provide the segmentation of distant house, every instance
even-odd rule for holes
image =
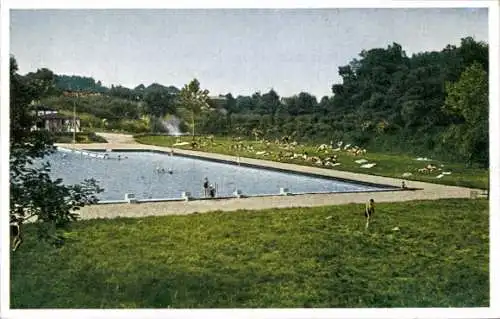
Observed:
[[[80,132],[80,118],[61,114],[56,111],[45,106],[38,106],[36,109],[36,124],[32,128],[32,130],[47,130],[51,132]]]

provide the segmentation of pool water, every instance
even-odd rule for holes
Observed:
[[[110,159],[97,158],[86,155],[64,151],[58,151],[49,156],[48,160],[51,165],[51,175],[55,178],[62,178],[65,184],[73,184],[82,182],[85,178],[95,178],[104,190],[99,196],[99,200],[123,200],[126,193],[133,193],[139,199],[172,199],[181,197],[182,192],[190,192],[193,197],[198,198],[204,197],[203,181],[205,177],[217,188],[217,197],[231,196],[236,189],[241,190],[243,195],[250,196],[275,195],[279,194],[280,188],[288,188],[293,194],[308,193],[351,192],[374,191],[388,189],[383,186],[378,187],[340,181],[325,178],[308,176],[265,169],[241,166],[175,155],[171,156],[162,153],[146,152],[110,152]]]

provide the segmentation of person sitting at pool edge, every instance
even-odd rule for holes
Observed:
[[[209,188],[210,197],[213,198],[215,197],[215,189],[213,185],[210,185]]]

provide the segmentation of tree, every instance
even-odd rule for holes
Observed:
[[[251,113],[255,108],[255,99],[251,99],[253,98],[249,96],[238,96],[236,99],[236,108],[235,113]]]
[[[447,95],[445,102],[444,108],[451,116],[455,116],[455,120],[448,130],[445,135],[445,143],[452,143],[467,160],[468,166],[474,161],[482,164],[487,168],[489,159],[488,148],[489,144],[488,139],[488,75],[480,63],[474,63],[464,71],[456,83],[447,83],[446,87]]]
[[[111,89],[109,90],[108,95],[128,100],[134,100],[136,96],[136,94],[134,94],[134,91],[130,89],[120,85],[116,86],[113,85]]]
[[[192,135],[193,141],[195,134],[195,118],[199,116],[201,112],[210,108],[208,101],[209,90],[201,90],[199,81],[197,79],[193,79],[190,83],[185,85],[181,90],[179,96],[179,102],[181,106],[185,112],[189,113],[191,120]]]
[[[263,110],[262,114],[269,114],[273,117],[271,117],[272,123],[274,126],[274,117],[278,108],[280,105],[280,98],[276,91],[275,92],[272,88],[268,93],[266,93],[262,96],[261,103]]]
[[[175,101],[175,96],[165,91],[156,90],[152,90],[147,92],[144,97],[145,103],[145,109],[148,114],[154,117],[159,118],[163,117],[167,114],[176,114]]]
[[[228,112],[228,116],[229,116],[233,113],[236,112],[236,99],[231,95],[233,94],[229,93],[225,95],[226,99],[226,103],[225,107]]]
[[[55,85],[56,81],[56,77],[54,73],[50,70],[46,68],[42,68],[33,73],[33,72],[28,73],[25,77],[29,83],[29,84],[35,92],[34,92],[38,98],[46,97],[52,95],[56,95],[60,93],[60,90],[57,89]]]
[[[48,132],[40,131],[30,131],[36,119],[33,115],[34,107],[31,102],[39,98],[39,94],[46,91],[32,85],[30,79],[19,75],[16,60],[11,56],[10,61],[10,112],[11,116],[10,139],[10,221],[21,225],[31,218],[37,227],[39,236],[43,239],[49,239],[53,242],[60,242],[64,238],[59,232],[78,218],[77,210],[81,207],[98,202],[96,194],[102,191],[95,180],[85,180],[82,184],[69,186],[63,185],[61,179],[52,180],[49,174],[50,168],[49,163],[43,163],[42,159],[55,150],[52,139]]]
[[[290,115],[295,116],[300,115],[311,114],[317,111],[317,105],[318,105],[316,97],[306,92],[300,92],[299,94],[285,99],[286,103],[286,107]]]
[[[333,104],[331,99],[327,96],[323,96],[318,104],[318,108],[321,115],[323,116],[333,111]]]
[[[76,87],[80,88],[82,91],[91,92],[97,92],[104,93],[108,92],[108,88],[103,86],[101,81],[96,81],[91,77],[86,77],[71,75],[73,76],[63,75],[55,75],[55,81],[56,87],[61,90],[69,90]]]

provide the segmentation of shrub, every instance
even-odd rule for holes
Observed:
[[[98,135],[94,132],[76,132],[75,137],[76,143],[107,143],[106,139]],[[55,143],[68,143],[68,144],[73,142],[73,132],[58,132],[52,134]]]

